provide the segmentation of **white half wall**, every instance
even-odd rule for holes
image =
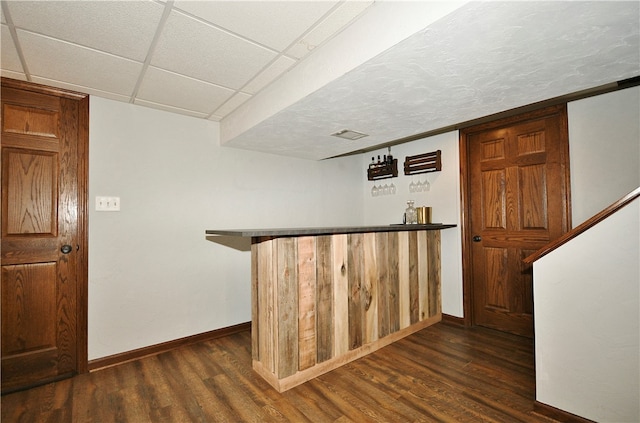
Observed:
[[[407,200],[415,200],[415,206],[432,206],[432,222],[454,224],[459,226],[441,231],[441,275],[442,309],[443,313],[458,317],[463,317],[462,252],[462,240],[460,226],[460,180],[459,135],[458,131],[454,131],[392,147],[391,153],[398,161],[399,176],[397,178],[385,179],[372,182],[366,180],[366,169],[372,157],[382,156],[388,153],[386,149],[363,155],[360,178],[366,181],[364,189],[364,225],[402,223],[402,217],[407,205]],[[404,157],[431,152],[441,149],[442,159],[442,171],[405,177],[403,170]],[[372,187],[394,183],[397,194],[372,196]],[[430,191],[410,192],[410,183],[429,181]]]
[[[250,239],[220,238],[206,240],[205,229],[357,225],[363,220],[361,162],[359,156],[316,162],[219,147],[218,123],[99,98],[90,97],[89,268],[88,343],[90,360],[250,321]],[[121,198],[121,212],[95,212],[95,196],[117,196]]]
[[[568,103],[568,112],[570,147],[571,188],[572,204],[572,223],[574,227],[583,222],[635,189],[640,185],[640,87],[634,87]]]
[[[536,384],[536,400],[540,402],[594,421],[603,422],[640,422],[640,268],[638,262],[640,255],[640,199],[636,201],[534,263],[534,277]]]

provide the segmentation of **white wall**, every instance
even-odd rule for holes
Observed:
[[[636,201],[616,214],[534,264],[534,295],[536,338],[536,400],[594,421],[611,422],[636,422],[640,420],[640,320],[639,301],[640,269],[638,264],[640,236],[640,201]],[[640,86],[568,103],[569,120],[572,218],[574,227],[588,219],[640,185]]]
[[[90,159],[89,192],[91,206],[98,195],[121,196],[121,212],[97,212],[92,209],[89,215],[89,360],[250,321],[250,257],[248,240],[220,239],[225,245],[207,240],[204,231],[215,228],[287,227],[362,224],[362,162],[358,156],[319,162],[288,158],[220,147],[218,123],[93,97],[90,103]]]
[[[636,199],[633,203],[538,261],[534,265],[534,293],[536,336],[536,400],[597,422],[640,422],[640,269],[637,261],[640,256],[640,200]]]
[[[390,151],[398,161],[399,177],[364,183],[364,225],[401,223],[407,200],[414,200],[416,206],[432,206],[432,222],[457,224],[456,228],[441,230],[442,290],[442,307],[443,313],[458,317],[463,317],[461,232],[460,227],[460,190],[459,135],[458,130],[424,139],[396,146]],[[436,151],[442,150],[442,171],[405,177],[403,170],[404,157]],[[395,184],[397,191],[395,195],[373,197],[370,192],[373,186],[391,184]],[[387,149],[362,155],[362,178],[366,179],[365,169],[371,161],[370,157],[387,154]],[[428,192],[409,192],[410,182],[429,181],[430,188]]]
[[[248,241],[221,238],[218,243],[204,239],[205,228],[277,227],[400,223],[408,199],[433,207],[433,222],[460,224],[460,196],[458,131],[451,132],[393,147],[392,152],[402,165],[403,157],[441,149],[443,156],[443,171],[426,175],[432,189],[425,193],[409,193],[408,186],[412,179],[403,175],[381,183],[395,183],[397,195],[372,198],[365,171],[372,155],[386,154],[386,149],[359,156],[315,162],[219,147],[219,124],[92,97],[90,129],[90,201],[98,195],[121,196],[122,212],[116,213],[90,211],[89,328],[89,359],[94,359],[235,324],[250,321],[249,262]],[[570,155],[573,219],[575,226],[639,185],[640,86],[634,88],[569,103]],[[443,313],[463,317],[461,235],[459,227],[442,231],[442,295]],[[593,162],[605,154],[605,162]]]
[[[581,223],[640,186],[640,86],[568,103],[570,151],[572,211],[572,222],[574,227]]]

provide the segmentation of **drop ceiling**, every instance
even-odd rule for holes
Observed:
[[[525,105],[640,75],[640,3],[635,1],[618,2],[486,2],[299,1],[2,1],[2,75],[220,122],[222,145],[316,160],[370,148],[395,140]],[[344,140],[330,135],[345,129],[369,134],[357,140]]]

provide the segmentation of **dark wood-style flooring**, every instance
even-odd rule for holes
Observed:
[[[19,422],[315,422],[550,422],[555,421],[532,412],[535,392],[533,345],[531,340],[481,328],[466,329],[440,322],[374,353],[281,394],[276,391],[251,370],[251,339],[248,331],[192,345],[51,384],[3,396],[1,402],[2,423]]]

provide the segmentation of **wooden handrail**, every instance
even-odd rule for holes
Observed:
[[[640,196],[640,186],[634,190],[603,210],[592,217],[555,240],[551,242],[536,252],[527,257],[523,261],[527,264],[531,264],[540,258],[551,252],[587,230],[630,203],[638,197]]]

